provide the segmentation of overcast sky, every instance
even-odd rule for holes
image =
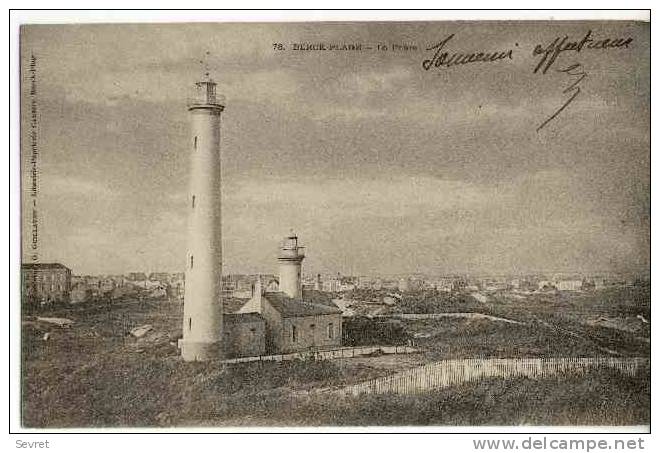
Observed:
[[[198,62],[208,50],[210,71],[226,101],[222,128],[224,265],[228,272],[275,272],[277,241],[293,227],[308,248],[305,271],[363,274],[421,272],[430,274],[623,271],[644,272],[649,268],[650,194],[649,139],[649,25],[637,23],[517,24],[438,23],[362,24],[249,24],[34,26],[23,29],[22,56],[37,56],[40,168],[40,261],[61,261],[79,274],[142,271],[182,271],[185,263],[189,135],[186,98],[202,71]],[[536,44],[545,46],[564,34],[577,41],[591,28],[594,39],[633,37],[628,48],[561,53],[546,75],[532,73],[541,57],[531,55]],[[424,71],[421,63],[433,53],[425,49],[454,33],[445,47],[450,53],[512,50],[514,58]],[[417,52],[274,51],[276,42],[346,42],[368,44],[415,43]],[[556,70],[580,62],[587,74],[574,101],[541,131],[535,129],[572,95],[563,92],[576,78]]]

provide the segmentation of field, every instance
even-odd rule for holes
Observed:
[[[638,315],[650,321],[650,288],[641,286],[578,294],[533,294],[523,301],[500,295],[490,297],[487,303],[476,302],[467,295],[455,299],[451,304],[432,305],[432,312],[477,312],[514,320],[520,324],[484,319],[452,318],[425,320],[397,320],[397,341],[410,340],[421,350],[418,354],[348,358],[326,361],[263,362],[229,365],[217,363],[183,363],[178,356],[176,341],[180,334],[181,306],[179,302],[125,300],[112,305],[94,304],[51,309],[38,316],[64,317],[75,321],[69,329],[58,328],[25,315],[23,323],[22,417],[25,427],[316,425],[464,425],[571,424],[592,425],[649,424],[650,378],[647,372],[628,378],[607,372],[540,380],[522,378],[509,380],[490,379],[436,391],[422,397],[401,395],[342,397],[309,392],[314,389],[356,383],[440,359],[474,357],[541,357],[650,356],[650,325],[638,319]],[[128,334],[131,329],[148,323],[154,329],[139,339]],[[423,312],[421,302],[411,298],[403,311]]]
[[[638,316],[650,321],[650,287],[641,285],[628,287],[612,288],[600,291],[579,293],[536,293],[524,296],[524,299],[511,298],[505,293],[489,295],[485,304],[468,295],[448,296],[441,302],[430,303],[423,297],[410,297],[390,312],[423,313],[480,313],[518,322],[514,323],[499,322],[482,319],[458,318],[406,321],[406,330],[419,338],[415,342],[427,349],[432,358],[494,357],[564,357],[623,356],[650,357],[650,323],[642,321]]]

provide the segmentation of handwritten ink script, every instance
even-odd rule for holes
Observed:
[[[557,37],[547,44],[538,44],[533,48],[534,66],[533,73],[544,75],[552,68],[562,54],[567,55],[574,55],[589,51],[605,51],[615,49],[627,49],[633,41],[633,37],[597,38],[592,30],[588,30],[580,39],[572,39],[567,35]],[[511,61],[514,57],[514,48],[487,51],[455,52],[448,50],[450,43],[455,43],[455,34],[451,34],[425,49],[433,53],[422,61],[422,67],[426,72],[432,69],[441,70],[476,63],[492,63],[500,61]],[[582,86],[588,74],[581,62],[575,62],[556,70],[570,77],[569,85],[561,92],[569,96],[554,112],[537,127],[537,133],[557,117],[570,105],[575,101],[582,91]],[[519,47],[519,43],[515,43],[515,48]]]
[[[426,51],[435,51],[432,57],[423,61],[421,66],[427,71],[433,68],[448,68],[455,66],[479,62],[484,63],[490,63],[501,60],[513,60],[513,49],[487,52],[485,51],[480,51],[469,53],[451,53],[445,50],[445,46],[449,41],[453,39],[455,35],[451,34],[440,42],[427,48]]]
[[[541,58],[534,70],[534,74],[540,70],[544,74],[548,71],[562,52],[572,51],[579,53],[584,50],[603,50],[619,48],[627,48],[633,40],[631,37],[623,38],[596,40],[592,38],[592,32],[590,29],[580,41],[570,41],[568,36],[560,37],[555,38],[550,44],[545,47],[541,45],[536,45],[533,52],[534,57],[541,55]]]
[[[587,74],[583,67],[580,63],[575,63],[563,69],[558,69],[558,72],[562,72],[573,78],[572,83],[567,88],[563,90],[563,94],[571,94],[570,98],[562,105],[549,117],[545,121],[541,123],[537,129],[537,132],[554,119],[567,107],[571,104],[580,93],[581,91],[580,85],[583,80],[587,78]]]
[[[558,37],[545,47],[541,45],[536,45],[533,51],[533,57],[541,57],[533,72],[544,74],[551,68],[561,54],[565,52],[573,52],[578,54],[584,50],[603,50],[621,48],[627,48],[633,40],[631,37],[614,39],[608,38],[598,40],[593,38],[592,30],[589,30],[580,40],[572,41],[568,36]],[[556,118],[574,101],[581,92],[581,85],[588,75],[582,64],[576,62],[562,69],[556,70],[565,74],[571,78],[571,84],[561,92],[564,94],[570,94],[570,97],[551,115],[538,126],[536,130],[538,132],[549,123]]]

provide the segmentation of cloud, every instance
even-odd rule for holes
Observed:
[[[257,180],[240,180],[225,192],[228,202],[234,205],[247,207],[261,205],[275,206],[279,205],[309,207],[315,206],[333,216],[349,215],[358,217],[370,215],[399,216],[422,209],[439,210],[454,209],[459,206],[467,208],[492,202],[492,195],[488,190],[470,183],[427,177],[412,176],[408,177],[402,176],[390,179],[324,179],[318,180],[302,177],[294,179],[261,178]]]
[[[625,52],[584,54],[580,59],[590,73],[580,97],[540,135],[534,128],[563,102],[564,74],[533,75],[530,45],[551,41],[557,33],[579,35],[582,24],[559,24],[542,30],[535,24],[415,23],[403,24],[240,24],[60,26],[27,27],[22,44],[38,55],[44,253],[91,270],[161,267],[176,270],[185,254],[185,215],[189,141],[185,103],[189,88],[203,70],[197,60],[210,49],[209,66],[227,100],[222,127],[224,237],[228,270],[271,269],[278,237],[294,226],[310,245],[309,267],[371,271],[514,269],[611,263],[643,267],[648,244],[649,113],[646,42],[649,29],[625,24],[593,25],[595,29],[634,34],[640,45]],[[521,43],[512,64],[474,65],[433,73],[420,69],[424,52],[353,53],[275,52],[271,43],[331,41],[414,42],[420,47],[455,32],[451,50],[501,49]]]
[[[382,68],[379,70],[367,69],[369,70],[358,70],[346,73],[336,80],[336,87],[350,96],[368,96],[376,93],[380,95],[394,89],[398,88],[403,84],[412,79],[412,68],[403,66],[396,66],[392,68]]]

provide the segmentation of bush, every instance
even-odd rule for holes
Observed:
[[[343,344],[347,346],[382,345],[399,345],[406,344],[411,337],[408,335],[402,322],[398,320],[386,319],[388,320],[372,319],[365,317],[353,317],[351,318],[345,318],[342,325],[343,337]]]

